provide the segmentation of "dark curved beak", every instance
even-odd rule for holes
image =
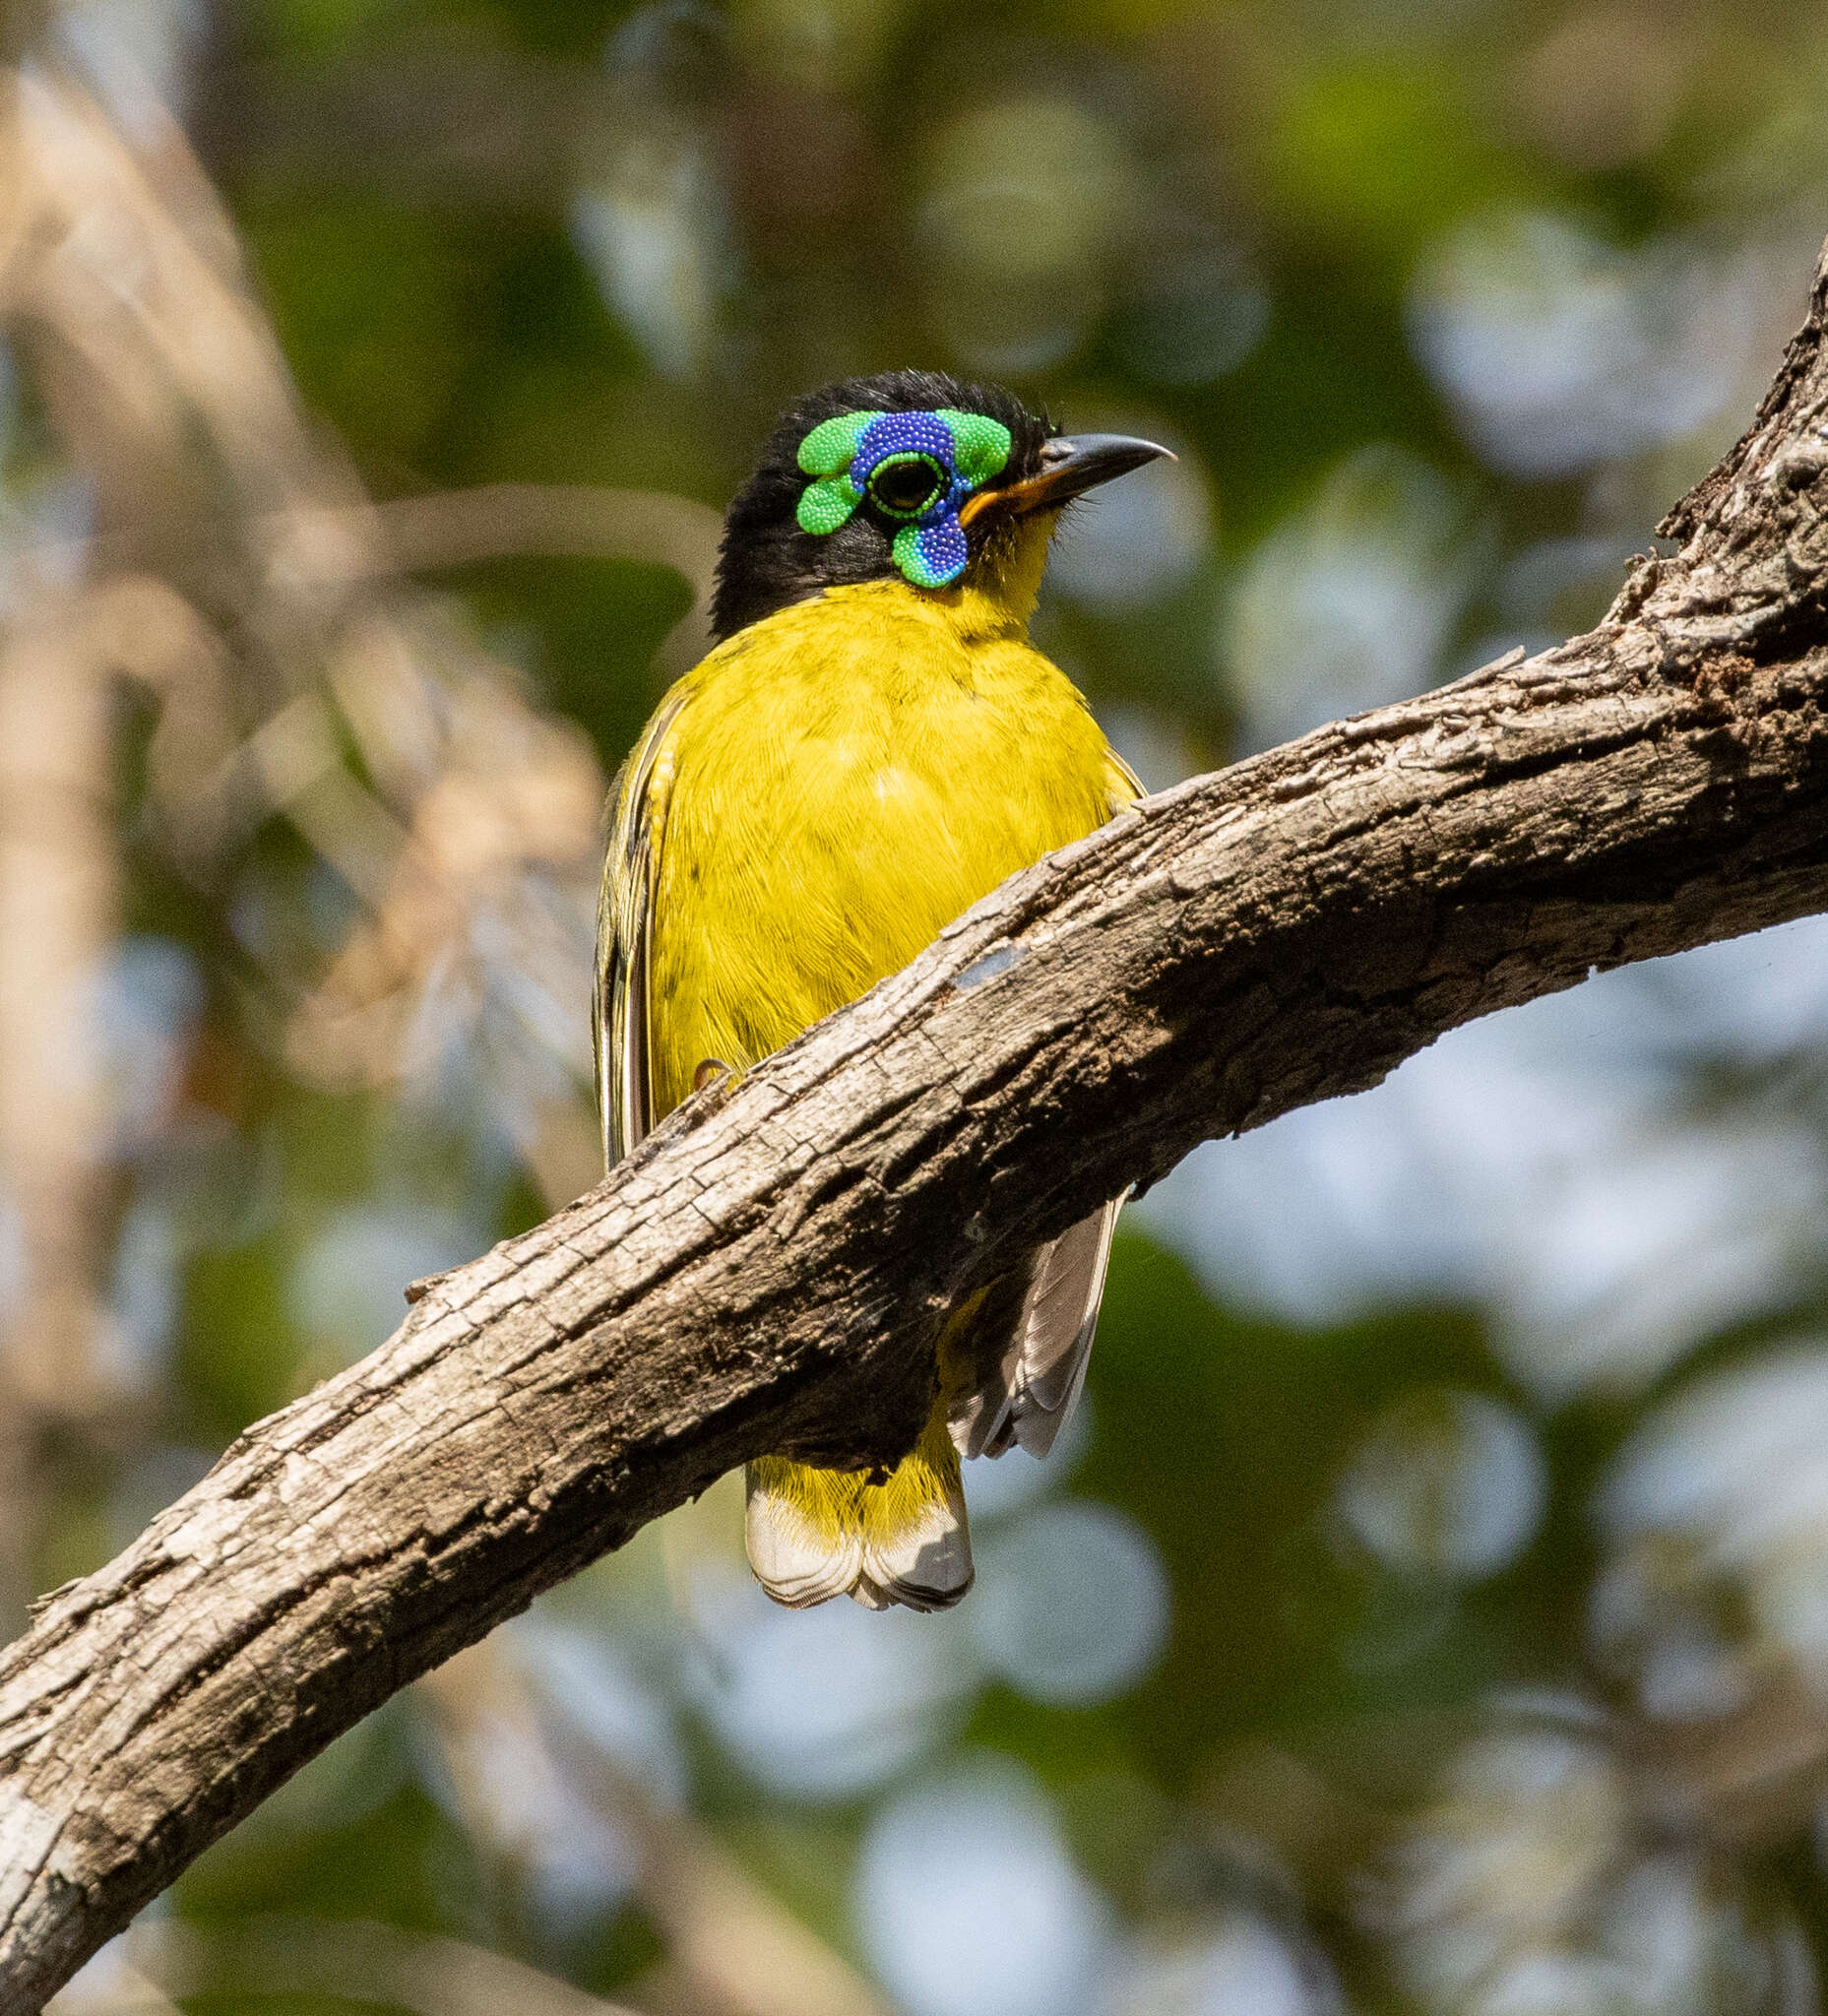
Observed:
[[[1001,487],[985,489],[968,500],[960,510],[960,522],[967,525],[982,513],[997,511],[1020,516],[1038,511],[1057,509],[1093,488],[1159,459],[1176,460],[1168,449],[1140,438],[1109,433],[1052,437],[1041,449],[1039,472],[1024,479]]]

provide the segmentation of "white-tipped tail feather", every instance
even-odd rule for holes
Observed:
[[[947,1436],[943,1413],[936,1410],[916,1449],[878,1486],[860,1477],[770,1458],[751,1463],[746,1472],[745,1540],[753,1572],[772,1599],[801,1608],[845,1593],[871,1609],[900,1604],[922,1611],[948,1607],[970,1590],[974,1570],[958,1458]]]
[[[861,1574],[862,1536],[856,1529],[835,1535],[805,1517],[795,1493],[775,1486],[763,1465],[750,1464],[745,1473],[745,1545],[753,1573],[772,1600],[791,1607],[808,1607],[852,1590]]]
[[[975,1574],[963,1492],[956,1469],[944,1481],[944,1493],[924,1500],[912,1519],[893,1524],[881,1519],[866,1524],[862,1552],[863,1573],[850,1594],[869,1607],[881,1608],[894,1602],[925,1612],[946,1607],[958,1602],[972,1586]]]

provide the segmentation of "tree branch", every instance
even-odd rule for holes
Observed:
[[[1681,552],[1641,561],[1599,629],[1531,661],[1504,660],[1442,691],[1346,723],[1158,797],[997,890],[911,967],[737,1082],[692,1101],[596,1190],[521,1238],[435,1282],[383,1349],[247,1433],[109,1568],[57,1592],[0,1664],[0,2016],[32,2011],[85,1956],[294,1769],[390,1694],[744,1459],[774,1449],[856,1464],[896,1458],[926,1411],[937,1312],[1019,1246],[1055,1233],[1125,1184],[1153,1182],[1198,1142],[1370,1084],[1449,1028],[1617,966],[1828,908],[1828,594],[1827,268],[1751,432],[1665,524]]]

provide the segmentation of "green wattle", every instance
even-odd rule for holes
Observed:
[[[820,477],[805,488],[797,502],[795,516],[801,529],[811,535],[822,536],[834,533],[850,520],[860,499],[847,474],[833,474]]]
[[[893,542],[893,557],[900,571],[914,586],[925,589],[939,589],[955,580],[964,567],[963,538],[958,541],[962,551],[955,564],[942,568],[934,566],[923,549],[921,538],[923,527],[906,526],[897,534]]]
[[[835,415],[814,428],[801,440],[797,452],[798,467],[810,475],[835,476],[849,470],[862,433],[883,414],[873,410]]]
[[[951,409],[940,409],[935,415],[947,424],[955,443],[955,469],[974,488],[1004,470],[1012,450],[1012,436],[1008,427],[986,415]]]

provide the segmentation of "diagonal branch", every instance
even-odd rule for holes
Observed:
[[[997,890],[912,966],[735,1084],[693,1101],[599,1188],[527,1234],[431,1285],[382,1350],[248,1432],[112,1566],[55,1594],[0,1664],[0,2016],[32,2010],[89,1952],[289,1773],[380,1701],[747,1456],[780,1449],[858,1464],[897,1456],[925,1414],[935,1313],[1011,1248],[1055,1233],[1127,1182],[1152,1182],[1197,1142],[1360,1088],[1458,1023],[1575,983],[1591,972],[1828,909],[1828,594],[1827,265],[1801,331],[1747,437],[1667,523],[1681,552],[1641,561],[1600,628],[1535,660],[1505,660],[1438,693],[1346,723],[1159,797]]]

